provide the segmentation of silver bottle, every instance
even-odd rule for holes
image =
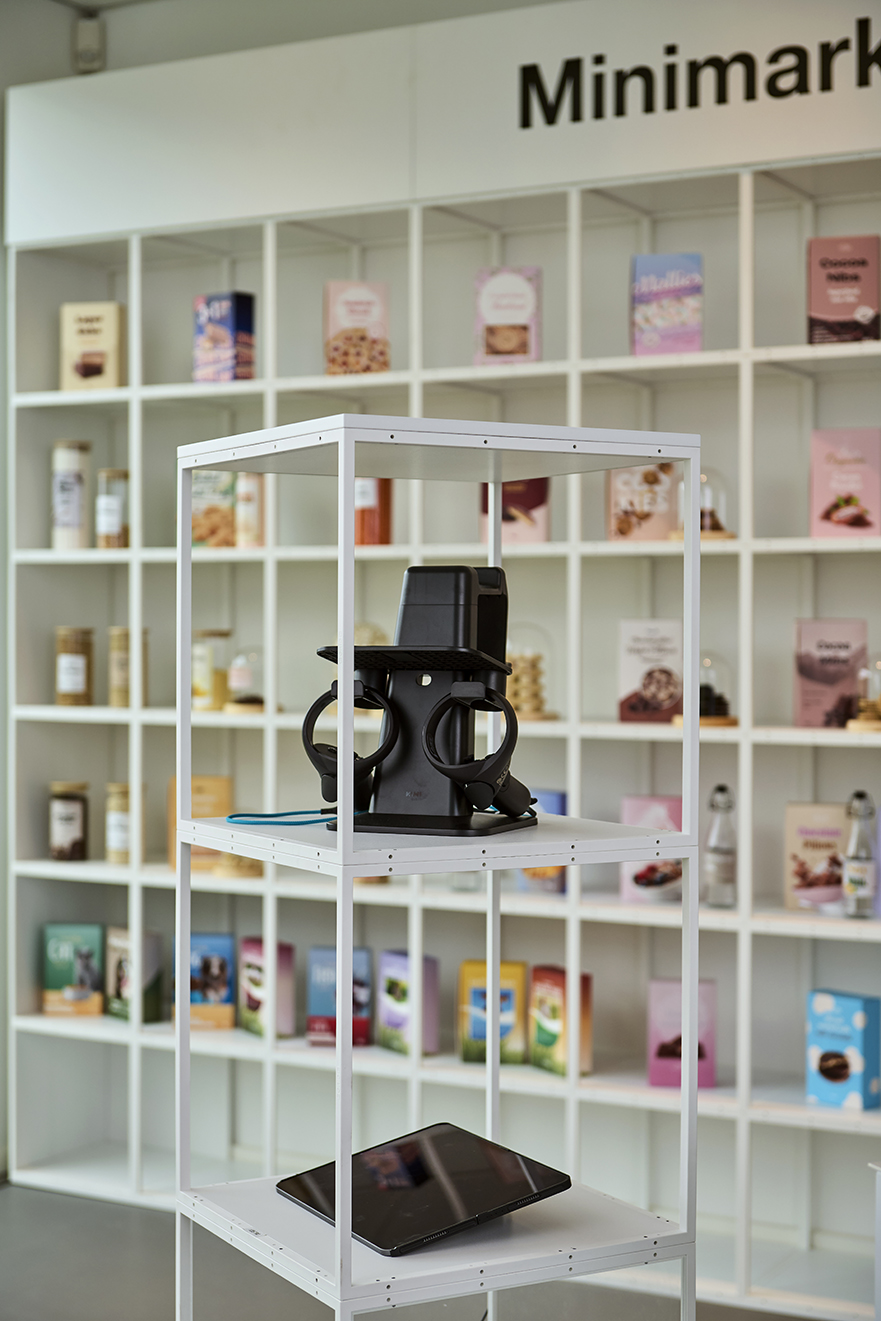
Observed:
[[[733,820],[734,797],[726,784],[717,784],[712,792],[709,804],[712,816],[702,860],[703,886],[705,902],[710,906],[730,909],[736,905],[737,840]]]
[[[846,916],[854,918],[866,918],[874,916],[874,901],[876,881],[875,843],[871,827],[875,814],[874,804],[870,796],[862,790],[851,794],[847,807],[847,814],[852,820],[851,832],[844,861],[843,878],[843,892]]]

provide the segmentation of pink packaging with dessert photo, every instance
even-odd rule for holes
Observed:
[[[681,900],[682,865],[680,859],[654,859],[641,861],[626,861],[619,864],[620,899],[624,902],[641,904]],[[628,795],[621,799],[621,823],[654,831],[680,831],[682,818],[682,797]]]
[[[881,339],[881,317],[879,311],[879,235],[812,238],[808,244],[808,342],[813,344]]]
[[[859,619],[808,619],[796,621],[796,633],[793,724],[800,727],[844,728],[848,720],[857,717],[860,682],[859,673],[867,664],[867,622]]]
[[[682,1025],[682,985],[680,980],[658,979],[649,982],[647,1035],[648,1081],[650,1086],[681,1087]],[[716,1087],[716,982],[700,980],[698,988],[698,1088]]]
[[[878,536],[881,525],[881,428],[845,428],[813,431],[811,442],[810,512],[810,536],[815,537],[841,537]]]

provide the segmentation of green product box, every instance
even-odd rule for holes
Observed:
[[[131,949],[128,929],[112,927],[107,930],[106,948],[107,990],[107,1014],[127,1020],[130,1016],[129,1002],[131,998]],[[162,938],[159,932],[144,932],[142,947],[142,1022],[147,1023],[160,1021],[162,1016]]]
[[[56,923],[45,925],[43,931],[43,974],[42,1009],[45,1014],[59,1016],[89,1016],[102,1015],[104,1008],[104,927],[98,924]]]

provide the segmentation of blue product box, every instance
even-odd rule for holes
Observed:
[[[807,1050],[806,1091],[808,1103],[859,1111],[881,1108],[881,999],[819,988],[809,993],[807,999]]]
[[[193,933],[191,935],[190,960],[190,1024],[193,1029],[205,1028],[227,1030],[235,1027],[236,970],[235,937],[228,933]]]
[[[521,892],[565,893],[566,885],[566,867],[520,868],[516,873],[516,889]],[[536,800],[534,806],[535,810],[552,815],[567,815],[567,796],[565,791],[533,789],[532,793]]]
[[[336,947],[313,947],[309,950],[307,996],[307,1039],[311,1044],[330,1045],[335,1044],[336,1022]],[[372,957],[369,948],[356,947],[353,952],[353,1045],[369,1045],[372,1013]]]
[[[254,379],[255,372],[254,294],[232,291],[226,293],[196,296],[194,303],[193,380],[205,382],[222,382],[240,379]]]

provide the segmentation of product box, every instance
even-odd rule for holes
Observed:
[[[669,462],[630,468],[608,470],[606,474],[606,530],[608,540],[652,541],[668,539],[678,528],[678,479],[677,465]]]
[[[680,980],[659,979],[650,981],[648,1003],[648,1082],[650,1086],[680,1087],[681,1082],[681,1023],[682,985]],[[698,987],[698,1087],[707,1088],[716,1086],[716,982],[700,980]]]
[[[254,294],[233,291],[208,296],[200,295],[194,299],[193,379],[198,382],[223,382],[255,378]]]
[[[788,803],[785,810],[784,847],[784,904],[787,909],[808,908],[841,903],[842,895],[843,860],[851,828],[845,804],[825,803]]]
[[[830,430],[814,430],[811,442],[810,500],[810,536],[815,537],[832,537],[877,536],[881,527],[881,428],[849,428]]]
[[[191,793],[192,815],[194,819],[228,816],[233,810],[233,796],[232,777],[224,775],[212,776],[194,775],[191,782]],[[176,871],[176,778],[172,777],[169,782],[167,795],[168,851],[168,866]],[[191,849],[191,869],[197,871],[211,871],[225,855],[219,851],[195,844]]]
[[[390,367],[389,312],[387,285],[383,283],[337,280],[326,282],[324,289],[324,342],[326,374],[356,374],[388,371]]]
[[[879,315],[879,235],[809,239],[808,245],[808,342],[812,344],[881,339],[881,319]]]
[[[566,972],[564,968],[551,965],[533,966],[530,981],[529,1014],[529,1054],[531,1063],[535,1066],[566,1077],[567,1070]],[[592,1007],[591,1002],[592,980],[590,974],[581,973],[579,1072],[582,1077],[592,1071]]]
[[[239,941],[238,992],[239,1026],[260,1036],[265,1036],[266,1019],[264,1011],[265,979],[264,947],[262,937],[244,937]],[[295,951],[293,945],[279,941],[277,945],[276,984],[276,1034],[278,1038],[294,1036],[295,1028],[295,990],[294,979]]]
[[[233,547],[236,543],[236,474],[196,469],[192,475],[192,546],[197,547]]]
[[[651,903],[661,901],[677,901],[681,899],[682,866],[680,859],[656,859],[644,861],[627,861],[619,863],[620,900],[627,903]],[[680,831],[682,819],[682,798],[673,796],[650,796],[628,795],[621,799],[621,824],[640,827],[653,831]]]
[[[57,923],[45,925],[43,929],[43,975],[42,1010],[44,1014],[56,1016],[97,1016],[104,1012],[104,927],[95,924]]]
[[[633,256],[631,268],[631,351],[635,356],[702,351],[703,280],[701,255],[694,253],[680,254],[653,254]]]
[[[334,947],[315,947],[309,950],[307,994],[307,1039],[313,1045],[335,1045],[336,1019],[336,951]],[[370,948],[356,947],[353,952],[353,1045],[369,1045],[372,1013],[372,958]]]
[[[873,1110],[881,1107],[881,999],[824,989],[808,992],[807,1001],[806,1101],[810,1104],[832,1106],[854,1111]]]
[[[678,619],[622,619],[619,623],[619,720],[629,722],[671,722],[674,715],[682,715],[682,622]]]
[[[859,673],[867,664],[867,625],[864,619],[807,619],[796,621],[794,698],[793,724],[802,727],[842,727],[858,714]]]
[[[191,937],[190,968],[190,1024],[193,1029],[229,1030],[235,1027],[235,937],[228,933],[193,933]]]
[[[468,1062],[486,1062],[486,964],[485,960],[466,960],[459,967],[457,1033],[459,1049],[462,1059]],[[527,1054],[527,964],[522,962],[502,961],[500,971],[500,1059],[502,1063],[524,1064]]]
[[[407,951],[382,951],[379,958],[377,1009],[377,1042],[380,1046],[406,1054],[410,1054],[410,957]],[[424,955],[423,960],[423,975],[422,1042],[424,1054],[437,1054],[439,1050],[439,962],[434,956]]]
[[[475,282],[476,304],[474,361],[476,365],[538,361],[541,356],[541,268],[530,266],[485,268],[478,271]]]
[[[62,303],[60,310],[60,390],[104,389],[122,386],[126,382],[125,359],[125,306],[114,302]]]
[[[107,929],[106,944],[106,1011],[109,1015],[128,1020],[130,1016],[130,1002],[132,994],[131,973],[131,945],[128,929],[112,927]],[[162,938],[160,932],[143,932],[141,968],[142,984],[142,1022],[147,1023],[160,1021],[162,1016]]]
[[[547,867],[523,868],[516,870],[516,889],[523,892],[566,893],[566,866],[549,866]],[[564,791],[533,789],[532,793],[535,800],[534,806],[537,811],[551,815],[567,815],[567,795]]]
[[[544,542],[549,541],[550,525],[550,513],[549,502],[550,482],[549,478],[536,478],[502,483],[502,544],[518,544]],[[488,511],[488,484],[482,483],[481,488],[480,539],[486,545],[489,530]]]

